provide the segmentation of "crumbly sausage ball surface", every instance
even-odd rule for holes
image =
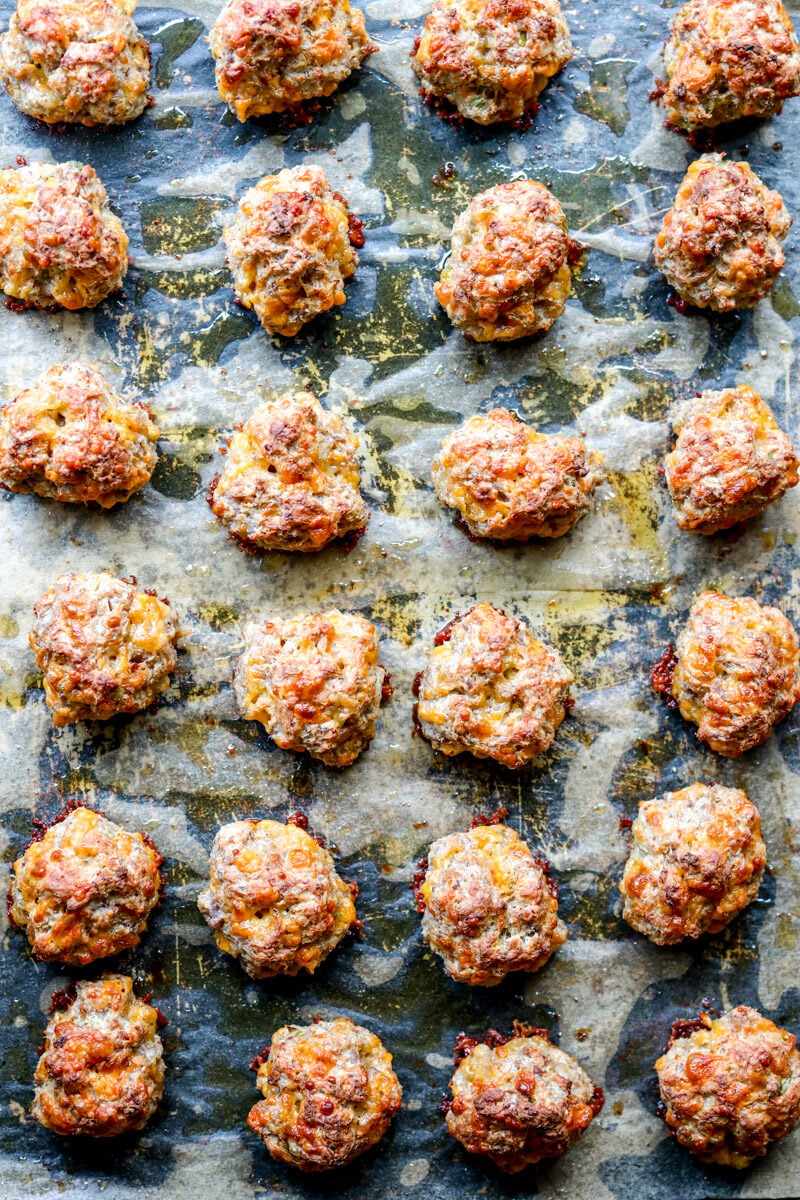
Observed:
[[[117,974],[77,983],[75,999],[66,1010],[54,1012],[46,1028],[44,1047],[34,1076],[35,1092],[32,1112],[37,1121],[56,1134],[111,1137],[142,1128],[155,1111],[163,1092],[164,1071],[163,1048],[158,1032],[158,1010],[134,996],[132,978]]]
[[[18,0],[8,31],[0,37],[0,80],[16,106],[27,115],[48,123],[68,122],[88,126],[120,124],[137,118],[147,106],[150,65],[150,50],[132,18],[137,0],[38,0]]]
[[[259,721],[280,748],[308,753],[331,767],[349,766],[372,741],[381,700],[385,671],[378,661],[378,640],[375,626],[360,616],[332,610],[323,614],[301,614],[289,619],[275,619],[249,625],[244,629],[245,649],[234,670],[234,687],[240,711],[246,719]]]
[[[762,512],[771,503],[779,499],[798,482],[798,459],[791,441],[778,425],[769,407],[751,387],[740,386],[718,392],[708,391],[678,407],[672,417],[673,428],[678,436],[674,450],[664,458],[665,474],[680,528],[704,534],[716,533]]]
[[[224,825],[215,836],[210,858],[210,885],[198,897],[199,908],[214,931],[217,947],[238,959],[246,972],[254,978],[269,978],[279,974],[294,975],[304,969],[312,973],[341,940],[357,917],[351,891],[338,875],[331,855],[300,827],[271,820],[247,820]]]
[[[439,633],[419,680],[417,714],[421,734],[439,751],[450,756],[467,751],[480,758],[490,757],[508,767],[519,768],[549,748],[565,715],[565,704],[573,678],[557,651],[538,640],[524,621],[509,617],[489,603],[481,603],[465,614],[457,617]]]
[[[475,341],[515,339],[548,330],[564,310],[571,288],[570,255],[573,247],[562,206],[542,184],[525,179],[497,185],[475,196],[465,210],[457,217],[453,229],[450,255],[434,291],[451,320]]]
[[[543,90],[549,79],[560,71],[573,54],[569,29],[558,0],[435,0],[412,58],[412,66],[420,81],[422,95],[442,97],[449,101],[463,116],[483,125],[519,118]]]
[[[76,363],[53,367],[0,411],[0,487],[19,493],[32,493],[67,503],[97,503],[106,509],[124,501],[147,484],[156,466],[158,430],[144,405],[123,400],[96,369]]]
[[[703,1161],[740,1169],[748,1167],[754,1159],[765,1154],[770,1144],[788,1135],[800,1120],[800,1055],[796,1048],[796,1038],[753,1009],[741,1005],[713,1020],[702,1012],[690,1036],[674,1035],[663,1056],[655,1064],[667,1124],[679,1143]]]
[[[14,864],[9,896],[9,915],[16,926],[26,934],[34,956],[44,961],[56,961],[79,967],[137,945],[160,895],[160,855],[139,833],[130,832],[95,811],[79,807],[48,828],[41,840],[34,841]]]
[[[780,0],[691,0],[675,15],[664,53],[668,84],[662,100],[669,122],[685,129],[715,126],[745,117],[766,117],[781,111],[785,99],[800,94],[800,51],[789,16]]]
[[[567,939],[567,930],[558,917],[557,888],[550,886],[544,869],[515,831],[504,825],[480,826],[439,839],[429,848],[427,872],[420,890],[425,907],[422,919],[423,936],[428,945],[442,957],[446,970],[455,980],[473,985],[493,986],[500,983],[510,971],[536,972]]]
[[[275,1158],[311,1173],[345,1166],[380,1140],[401,1105],[401,1087],[391,1066],[392,1058],[375,1035],[345,1017],[304,1027],[287,1025],[273,1035],[269,1052],[258,1071],[257,1085],[264,1097],[249,1112],[248,1124],[263,1140],[268,1151]]]
[[[560,538],[590,509],[594,490],[603,477],[600,455],[588,450],[582,438],[547,435],[537,432],[506,409],[498,408],[469,419],[445,438],[432,466],[432,478],[439,502],[457,510],[474,536],[503,540],[527,540],[534,537]]]
[[[282,170],[278,175],[267,176],[242,196],[234,222],[222,229],[238,302],[254,310],[269,333],[293,337],[309,320],[345,301],[344,282],[355,273],[358,257],[351,243],[350,215],[345,200],[330,189],[324,170],[311,164]]]
[[[359,491],[360,466],[357,454],[358,440],[337,414],[324,410],[313,394],[297,392],[260,406],[230,440],[224,470],[213,486],[209,501],[215,514],[244,543],[264,549],[310,552],[323,550],[331,541],[363,530],[370,518]]]
[[[630,925],[657,944],[666,945],[722,930],[757,894],[766,863],[766,849],[762,839],[758,810],[742,790],[698,783],[641,804],[631,830],[633,841],[620,886],[624,901],[623,915]]]
[[[685,303],[722,312],[755,306],[769,291],[786,261],[782,245],[793,223],[778,191],[768,190],[746,162],[727,162],[719,155],[705,155],[690,166],[655,239],[655,264]]]
[[[369,39],[361,9],[350,7],[348,0],[228,0],[213,27],[209,39],[216,66],[216,80],[221,96],[242,122],[252,116],[284,111],[313,98],[328,96],[377,48]]]
[[[677,664],[674,671],[671,690],[684,718],[697,724],[697,736],[713,750],[728,757],[736,757],[767,740],[772,731],[800,699],[800,657],[797,633],[782,612],[774,607],[766,607],[749,598],[733,598],[711,591],[703,593],[693,604],[688,621],[676,643]]]
[[[179,636],[169,604],[123,580],[106,573],[60,575],[50,589],[36,602],[30,642],[44,676],[45,698],[53,713],[54,725],[61,726],[80,720],[105,720],[117,714],[137,712],[148,707],[168,686],[177,661],[175,644]]]
[[[487,1156],[503,1170],[513,1174],[542,1159],[565,1153],[581,1136],[602,1106],[602,1093],[572,1057],[549,1043],[545,1036],[517,1036],[499,1046],[476,1045],[457,1067],[449,1085],[453,1098],[446,1118],[448,1130],[471,1153]]]

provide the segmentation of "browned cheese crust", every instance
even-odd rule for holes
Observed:
[[[258,1070],[257,1085],[264,1097],[249,1112],[248,1124],[263,1140],[268,1151],[275,1158],[311,1173],[345,1166],[380,1140],[401,1105],[401,1087],[391,1066],[392,1058],[375,1035],[344,1017],[304,1027],[290,1026],[279,1029],[273,1036],[268,1056]]]
[[[666,1122],[678,1142],[703,1161],[739,1169],[747,1168],[753,1160],[765,1154],[770,1144],[788,1135],[800,1120],[800,1060],[795,1036],[749,1007],[739,1006],[713,1020],[706,1014],[700,1014],[699,1027],[689,1036],[678,1036],[655,1065]]]
[[[762,512],[771,503],[779,499],[798,482],[798,459],[791,441],[778,425],[769,407],[752,387],[741,386],[716,392],[708,391],[680,406],[671,417],[677,437],[675,448],[665,459],[665,474],[680,528],[704,534],[716,533]]]
[[[127,581],[105,573],[60,575],[50,589],[36,602],[30,642],[44,676],[45,698],[53,713],[54,725],[61,726],[80,720],[105,720],[117,714],[137,712],[148,707],[168,686],[177,661],[176,642],[180,635],[168,604]]]
[[[762,606],[750,598],[733,598],[711,591],[703,593],[693,604],[688,621],[676,643],[677,660],[671,690],[684,718],[697,724],[697,736],[715,752],[734,758],[765,741],[772,731],[800,699],[800,655],[796,631],[780,609]]]
[[[620,887],[624,900],[623,915],[630,925],[657,944],[667,945],[721,931],[757,895],[766,863],[766,849],[762,839],[758,810],[742,790],[698,783],[641,804],[632,828],[633,842]]]
[[[439,502],[457,510],[474,536],[494,539],[525,541],[534,537],[553,538],[565,535],[590,508],[594,491],[603,478],[601,456],[587,449],[582,438],[541,434],[520,420],[509,410],[498,408],[469,419],[444,439],[441,450],[432,463],[432,478]]]
[[[768,190],[746,162],[727,162],[719,155],[705,155],[690,166],[655,239],[655,263],[682,300],[693,306],[722,312],[755,306],[769,291],[786,260],[782,245],[793,223],[778,191]]]

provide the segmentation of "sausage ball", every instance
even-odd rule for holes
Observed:
[[[311,99],[328,96],[378,48],[369,40],[362,11],[351,7],[348,0],[228,0],[213,26],[209,39],[216,66],[217,86],[224,101],[232,108],[240,122],[254,116],[284,111]]]
[[[445,969],[455,980],[473,985],[496,986],[512,971],[536,972],[567,939],[567,930],[558,917],[557,888],[548,881],[545,869],[515,831],[502,824],[483,825],[439,839],[430,846],[426,876],[420,890],[424,909],[421,926],[425,942],[444,960]]]
[[[363,530],[370,518],[359,491],[360,467],[357,455],[358,439],[337,414],[325,410],[310,392],[296,392],[260,406],[230,440],[224,470],[212,486],[209,502],[216,516],[245,544],[259,549],[311,552],[323,549],[332,541]]]
[[[214,932],[216,944],[223,951],[237,958],[249,976],[259,979],[298,974],[303,968],[312,974],[345,935],[357,917],[350,888],[338,876],[331,855],[300,826],[269,820],[246,820],[225,824],[216,834],[210,855],[210,885],[198,897],[198,906]]]
[[[547,331],[565,308],[572,281],[570,261],[575,245],[570,238],[562,206],[542,184],[527,179],[499,184],[475,196],[456,219],[452,235],[450,256],[435,287],[435,294],[453,322],[475,341],[509,340]]]
[[[69,503],[96,503],[107,509],[125,501],[147,484],[156,466],[158,430],[144,404],[130,402],[119,396],[98,370],[75,362],[53,367],[0,411],[0,487],[16,493],[31,493]]]
[[[689,0],[674,17],[665,50],[665,64],[668,82],[662,98],[669,122],[686,130],[715,126],[746,117],[766,117],[780,112],[786,99],[800,94],[800,51],[789,16],[780,0]]]
[[[624,900],[623,916],[631,926],[659,945],[672,945],[682,940],[720,932],[757,895],[766,863],[766,849],[762,839],[759,812],[742,790],[697,783],[641,804],[632,828],[633,842],[620,887]]]
[[[573,678],[557,651],[538,640],[524,621],[506,615],[489,603],[481,603],[440,630],[417,685],[417,719],[420,732],[436,750],[451,756],[467,751],[479,758],[490,757],[507,767],[519,768],[549,748],[566,713]]]
[[[665,474],[680,528],[704,534],[716,533],[762,512],[771,503],[779,499],[798,482],[798,459],[791,441],[778,425],[769,407],[752,387],[740,386],[716,392],[708,391],[678,407],[672,417],[673,428],[678,436],[674,450],[664,458]]]
[[[672,208],[667,212],[655,241],[655,264],[684,303],[721,312],[755,306],[768,293],[786,260],[782,245],[793,223],[779,192],[768,190],[746,162],[727,162],[719,154],[705,155],[691,164],[679,188]]]
[[[93,981],[77,981],[74,998],[65,1010],[54,1012],[45,1031],[45,1044],[34,1075],[35,1091],[32,1114],[43,1126],[60,1135],[110,1137],[141,1129],[154,1113],[163,1094],[164,1075],[163,1048],[158,1032],[159,1016],[157,1009],[135,997],[132,978],[114,973]]]
[[[435,0],[412,56],[412,66],[420,81],[422,97],[444,97],[461,115],[483,125],[515,119],[532,107],[550,78],[558,73],[573,55],[569,29],[558,0]]]
[[[260,722],[277,745],[283,749],[308,753],[332,768],[351,765],[372,740],[383,693],[385,671],[378,661],[378,640],[375,626],[358,615],[332,610],[323,614],[302,613],[288,619],[277,618],[247,625],[244,631],[245,648],[234,669],[234,690],[243,718]]]
[[[679,1023],[662,1057],[655,1064],[666,1122],[676,1140],[703,1161],[742,1170],[767,1151],[770,1144],[788,1135],[800,1120],[800,1055],[796,1048],[796,1037],[749,1007],[741,1006],[725,1012],[716,1020],[703,1012],[695,1022]]]
[[[767,740],[774,726],[786,716],[800,699],[800,656],[797,633],[782,612],[776,608],[762,606],[750,598],[732,598],[710,590],[702,594],[692,606],[687,624],[676,642],[677,660],[670,689],[683,717],[697,725],[697,737],[717,753],[734,758]]]
[[[40,840],[34,841],[14,864],[9,896],[9,914],[14,925],[26,934],[34,955],[42,961],[57,961],[75,967],[119,953],[137,945],[160,895],[162,857],[141,834],[128,831],[91,809],[79,807],[48,828]]]
[[[265,1098],[254,1105],[248,1116],[248,1125],[260,1136],[272,1157],[309,1173],[346,1166],[380,1140],[401,1105],[401,1087],[391,1065],[392,1058],[375,1035],[344,1017],[307,1026],[284,1026],[273,1035],[269,1051],[261,1058],[256,1083]]]
[[[0,80],[21,112],[47,123],[69,122],[89,126],[119,124],[138,118],[147,106],[150,69],[150,50],[132,18],[137,0],[44,0],[18,0],[7,32],[0,37]]]
[[[603,478],[600,455],[587,449],[583,439],[548,435],[537,432],[505,408],[498,408],[471,418],[446,437],[431,467],[435,493],[442,504],[457,510],[473,536],[485,538],[521,541],[532,539],[561,537],[590,509],[595,488]]]
[[[138,590],[131,582],[103,573],[61,575],[36,603],[30,642],[44,676],[45,698],[53,713],[54,724],[59,727],[81,720],[106,720],[118,714],[138,712],[153,703],[168,687],[177,662],[176,643],[180,635],[168,603],[145,591]]]
[[[239,203],[237,217],[223,231],[236,297],[243,306],[254,310],[268,333],[290,337],[298,333],[302,326],[321,313],[345,302],[344,282],[354,274],[359,260],[353,246],[363,243],[359,222],[350,216],[345,199],[330,189],[324,170],[318,166],[310,165],[281,170],[278,175],[268,176],[246,192]]]
[[[545,1033],[514,1037],[500,1045],[477,1044],[458,1065],[449,1085],[453,1097],[446,1118],[448,1130],[469,1152],[489,1157],[500,1169],[513,1174],[536,1162],[565,1153],[580,1137],[603,1106],[602,1092],[572,1057],[549,1043]]]

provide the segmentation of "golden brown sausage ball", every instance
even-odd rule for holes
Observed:
[[[48,828],[41,839],[32,843],[14,864],[9,896],[9,914],[14,925],[26,934],[34,956],[44,961],[56,961],[79,967],[138,945],[151,911],[159,901],[161,856],[141,834],[129,832],[97,812],[80,806]]]
[[[788,1135],[800,1120],[800,1059],[794,1035],[779,1027],[752,1008],[741,1006],[725,1012],[716,1021],[704,1012],[694,1022],[678,1022],[664,1054],[655,1064],[666,1123],[678,1142],[703,1161],[740,1169],[748,1167],[754,1159],[765,1154],[770,1144]]]
[[[473,985],[492,986],[500,983],[510,971],[536,972],[567,939],[567,930],[558,917],[557,888],[548,881],[544,867],[514,830],[500,824],[480,826],[436,840],[429,849],[426,875],[420,889],[423,904],[422,929],[424,940],[443,960],[447,971],[455,980]]]
[[[0,80],[18,109],[27,115],[48,123],[68,122],[88,126],[120,124],[137,118],[147,106],[150,68],[150,50],[132,18],[137,0],[18,0],[7,32],[0,37]]]
[[[575,245],[570,239],[562,206],[542,184],[527,179],[497,185],[475,196],[454,223],[451,244],[451,254],[435,287],[435,294],[453,322],[475,341],[512,340],[548,330],[565,309],[572,282],[570,259]]]
[[[30,642],[44,676],[45,698],[53,713],[54,725],[61,726],[81,720],[106,720],[120,713],[134,713],[148,707],[168,686],[177,661],[175,645],[179,635],[169,604],[123,580],[106,573],[61,575],[35,605]]]
[[[557,651],[538,640],[524,621],[510,617],[489,603],[480,603],[468,612],[457,617],[439,633],[417,685],[417,718],[420,732],[438,751],[451,756],[467,751],[480,758],[490,757],[508,767],[519,768],[549,748],[565,715],[569,689],[574,680]]]
[[[359,491],[360,467],[357,455],[358,439],[337,414],[325,410],[311,393],[296,391],[259,407],[230,440],[223,472],[213,484],[209,498],[212,510],[243,543],[263,549],[310,552],[324,549],[331,541],[363,530],[370,518]]]
[[[483,125],[519,118],[536,100],[550,78],[560,71],[573,54],[569,29],[558,0],[435,0],[417,45],[412,53],[412,66],[422,85],[421,92],[424,97],[441,97],[452,103],[461,115]]]
[[[474,537],[524,541],[534,537],[556,538],[570,530],[591,506],[593,493],[603,476],[600,455],[587,449],[583,439],[540,434],[504,408],[496,408],[483,415],[473,416],[445,438],[432,466],[433,487],[441,503],[457,510]]]
[[[719,155],[705,155],[691,164],[655,239],[655,263],[684,303],[721,312],[755,306],[769,291],[786,260],[782,245],[793,223],[778,191],[769,191],[747,163],[726,161]]]
[[[629,924],[658,945],[667,945],[721,931],[757,895],[766,863],[766,850],[761,835],[759,812],[742,790],[698,783],[641,804],[632,828],[633,842],[620,887],[624,900],[623,916]]]
[[[345,1166],[382,1139],[401,1103],[401,1087],[391,1065],[393,1059],[376,1036],[345,1017],[306,1026],[286,1026],[272,1036],[271,1047],[258,1068],[257,1085],[264,1097],[249,1112],[248,1125],[259,1135],[272,1157],[311,1173]]]
[[[145,405],[131,402],[120,397],[98,370],[76,363],[53,367],[0,411],[0,486],[16,493],[31,493],[68,503],[97,503],[106,509],[125,501],[147,484],[156,466],[158,430]]]
[[[285,111],[310,99],[328,96],[378,48],[368,38],[362,10],[350,7],[349,0],[228,0],[212,28],[209,40],[216,65],[216,80],[221,96],[242,122],[250,117]]]
[[[64,1011],[55,1011],[47,1026],[43,1051],[34,1076],[35,1092],[32,1114],[43,1126],[60,1135],[111,1137],[142,1128],[154,1113],[163,1093],[164,1074],[163,1049],[158,1032],[159,1015],[156,1009],[134,996],[132,978],[114,973],[93,981],[78,981],[74,999]]]
[[[268,332],[288,337],[297,334],[303,325],[321,313],[345,302],[344,282],[354,274],[359,260],[353,245],[364,244],[344,199],[330,189],[324,170],[310,164],[282,170],[278,175],[268,176],[246,192],[239,203],[237,217],[223,231],[237,299],[244,307],[253,309]]]
[[[785,99],[800,94],[800,51],[789,16],[780,0],[689,0],[674,17],[664,53],[668,84],[662,98],[669,122],[685,129],[715,126],[745,117],[766,117],[781,111]]]
[[[733,598],[711,591],[703,593],[693,604],[688,621],[676,643],[677,662],[672,679],[671,694],[678,703],[682,717],[698,725],[697,737],[718,753],[734,758],[765,741],[772,731],[800,699],[800,656],[796,631],[780,609],[762,606],[750,598]]]
[[[603,1106],[603,1094],[572,1057],[549,1043],[545,1032],[514,1037],[500,1045],[477,1044],[458,1065],[449,1085],[453,1097],[446,1118],[448,1130],[471,1153],[487,1156],[502,1170],[513,1174],[538,1161],[565,1153],[580,1137]]]
[[[357,917],[350,888],[339,878],[331,855],[300,826],[269,820],[246,820],[225,824],[216,834],[210,855],[210,885],[198,897],[198,906],[214,932],[216,944],[223,951],[239,959],[244,970],[253,978],[270,978],[278,974],[295,975],[303,969],[312,974],[345,935]]]
[[[740,386],[716,392],[708,391],[678,407],[672,417],[673,428],[678,436],[674,450],[665,457],[665,474],[680,528],[704,534],[716,533],[762,512],[771,503],[779,499],[798,482],[798,460],[791,441],[778,425],[769,407],[752,387]]]

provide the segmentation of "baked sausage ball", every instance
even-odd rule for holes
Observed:
[[[110,209],[105,188],[92,167],[74,163],[57,164],[37,163],[0,171],[0,287],[8,295],[32,307],[58,306],[71,310],[94,307],[120,286],[127,271],[128,238],[119,220]]]
[[[147,106],[150,68],[150,50],[132,18],[137,0],[37,0],[18,0],[7,32],[0,37],[0,80],[16,106],[27,115],[48,123],[68,122],[88,126],[120,124],[137,118]]]
[[[527,179],[499,184],[475,196],[456,219],[452,235],[450,256],[435,287],[435,294],[453,322],[475,341],[509,340],[547,331],[565,308],[572,281],[570,261],[575,245],[570,238],[562,206],[542,184]]]
[[[721,931],[757,895],[766,863],[766,850],[761,835],[759,812],[743,791],[714,784],[695,784],[641,804],[632,828],[633,842],[620,886],[624,901],[623,916],[629,924],[658,945],[667,945]]]
[[[665,474],[680,528],[704,534],[716,533],[762,512],[771,503],[779,499],[798,482],[798,459],[791,441],[778,425],[769,407],[752,387],[740,386],[716,392],[707,391],[679,406],[672,416],[672,425],[678,437],[674,450],[665,457]]]
[[[106,720],[118,714],[137,712],[148,707],[168,686],[177,661],[175,644],[180,635],[167,602],[107,573],[61,575],[36,603],[30,642],[44,676],[45,698],[53,713],[54,725],[61,726],[81,720]]]
[[[421,37],[412,53],[412,66],[420,81],[422,97],[441,97],[450,102],[463,116],[483,125],[516,119],[533,106],[550,78],[559,72],[573,55],[570,33],[558,0],[435,0],[431,13],[427,16]]]
[[[353,246],[363,244],[358,221],[351,217],[344,198],[330,189],[325,172],[319,166],[309,165],[281,170],[278,175],[267,176],[242,196],[234,222],[222,230],[237,299],[243,306],[254,310],[269,333],[293,337],[309,320],[345,301],[344,282],[354,274],[359,260]]]
[[[31,493],[69,503],[97,503],[106,509],[125,501],[147,484],[156,466],[158,430],[144,404],[130,402],[120,397],[98,370],[76,363],[53,367],[0,411],[0,487],[19,493]]]
[[[793,223],[778,191],[768,190],[747,163],[725,161],[720,154],[705,155],[691,164],[677,192],[672,208],[667,212],[655,240],[655,264],[681,299],[687,304],[720,312],[755,306],[768,293],[786,260],[782,245]]]
[[[503,407],[469,419],[445,438],[431,466],[435,493],[442,504],[457,510],[473,536],[502,540],[561,537],[590,509],[594,490],[603,477],[600,455],[587,449],[583,439],[540,434]]]
[[[212,28],[209,40],[216,65],[216,80],[221,96],[242,122],[250,117],[285,111],[310,99],[328,96],[377,48],[368,38],[362,10],[350,7],[349,0],[228,0]]]
[[[417,685],[417,719],[420,733],[439,751],[450,756],[467,751],[480,758],[490,757],[508,767],[519,768],[549,748],[565,715],[569,689],[574,680],[557,651],[538,640],[524,621],[510,617],[489,603],[480,603],[464,615],[459,615],[439,633]]]
[[[91,809],[78,807],[49,827],[41,839],[31,843],[14,865],[9,894],[9,914],[14,925],[26,934],[35,957],[79,967],[138,945],[150,914],[160,897],[162,857],[140,833],[130,832]]]
[[[779,1027],[752,1008],[739,1006],[714,1019],[702,1012],[695,1022],[677,1023],[665,1053],[655,1064],[666,1122],[677,1141],[703,1161],[740,1169],[748,1167],[754,1159],[765,1154],[770,1144],[788,1135],[800,1120],[800,1059],[794,1035]]]
[[[515,1174],[531,1164],[565,1153],[580,1137],[603,1106],[603,1094],[572,1057],[549,1043],[546,1033],[539,1031],[530,1035],[514,1037],[500,1045],[477,1044],[458,1065],[449,1085],[453,1097],[446,1118],[448,1130],[471,1153],[487,1156],[504,1171]]]
[[[35,1072],[35,1092],[32,1114],[43,1126],[60,1135],[111,1137],[142,1128],[154,1113],[163,1093],[164,1074],[163,1049],[158,1032],[159,1014],[155,1008],[134,996],[132,978],[114,973],[93,981],[77,981],[74,999],[65,1010],[54,1012],[45,1030],[45,1044]]]
[[[230,440],[223,472],[212,486],[209,502],[216,516],[244,543],[261,549],[310,552],[324,549],[331,541],[363,530],[370,518],[359,491],[360,467],[357,455],[358,439],[337,414],[325,410],[310,392],[295,392],[260,406]]]
[[[401,1105],[401,1087],[391,1065],[392,1058],[375,1035],[344,1017],[307,1026],[286,1026],[276,1032],[258,1070],[257,1085],[264,1097],[249,1112],[248,1125],[260,1136],[272,1157],[310,1173],[346,1166],[380,1140]]]
[[[558,917],[557,887],[548,880],[545,868],[514,830],[500,824],[477,826],[464,833],[456,833],[437,840],[430,846],[426,875],[419,892],[424,906],[422,929],[424,940],[443,960],[447,972],[457,981],[474,985],[493,986],[500,983],[510,971],[536,972],[567,939],[567,930]]]
[[[668,83],[662,99],[669,122],[687,130],[715,126],[745,117],[766,117],[781,111],[785,99],[800,94],[800,51],[789,16],[780,0],[689,0],[674,17],[664,54]]]
[[[244,631],[245,648],[234,669],[234,690],[243,718],[259,721],[281,749],[307,753],[329,766],[342,767],[352,764],[373,739],[386,672],[379,663],[377,630],[369,621],[357,615],[332,610],[322,614],[302,613],[288,619],[277,618],[247,625]]]
[[[304,969],[312,974],[345,935],[357,917],[350,888],[338,876],[331,855],[300,826],[269,820],[246,820],[225,824],[216,834],[210,856],[210,884],[198,897],[198,906],[214,932],[216,944],[223,951],[239,959],[244,970],[253,978],[270,978],[279,974],[294,975]]]
[[[683,717],[697,725],[697,737],[716,752],[734,758],[767,740],[774,726],[786,716],[800,699],[800,657],[797,634],[788,619],[777,608],[761,606],[751,598],[732,598],[710,590],[702,594],[692,606],[687,624],[676,642],[677,660],[670,689]]]

